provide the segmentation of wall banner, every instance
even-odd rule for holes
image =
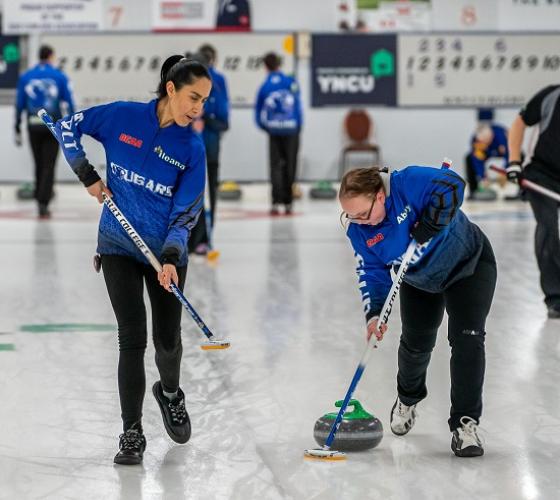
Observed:
[[[20,40],[17,36],[0,36],[0,89],[14,89],[17,87],[17,83],[19,76],[19,71],[21,55]]]
[[[397,50],[396,35],[367,35],[312,35],[312,107],[339,105],[375,105],[396,106],[396,62]]]
[[[152,28],[156,31],[185,31],[208,30],[241,31],[251,31],[251,12],[249,0],[152,0]]]
[[[27,34],[35,32],[88,31],[96,31],[100,29],[103,23],[103,5],[102,0],[68,0],[64,1],[56,0],[8,0],[3,2],[2,31],[6,34]]]

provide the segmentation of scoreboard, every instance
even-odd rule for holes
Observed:
[[[545,86],[560,83],[560,35],[517,35],[487,34],[414,35],[400,34],[398,38],[398,106],[440,106],[459,107],[463,106],[518,107],[527,101],[532,95]]]

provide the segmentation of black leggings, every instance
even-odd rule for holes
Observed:
[[[168,292],[158,283],[156,270],[129,257],[110,255],[102,255],[102,268],[108,292],[118,325],[119,358],[118,369],[118,383],[122,417],[124,430],[141,421],[143,400],[146,386],[144,363],[144,354],[147,344],[147,335],[146,312],[143,295],[145,281],[150,300],[152,312],[152,327],[155,350],[155,359],[163,389],[168,392],[175,392],[179,386],[180,366],[182,351],[180,323],[181,319],[182,306],[172,293]],[[183,290],[187,270],[185,266],[176,268],[179,278],[179,288]]]
[[[451,431],[459,427],[461,416],[469,416],[478,422],[482,412],[482,396],[485,368],[485,322],[490,309],[495,288],[497,275],[495,258],[489,241],[485,238],[483,250],[473,275],[462,279],[449,286],[443,293],[429,293],[416,288],[406,283],[402,284],[400,295],[402,326],[402,332],[398,354],[398,364],[397,387],[400,400],[406,405],[416,404],[427,396],[426,374],[432,351],[436,341],[437,331],[442,321],[445,308],[449,316],[448,327],[448,340],[451,347],[450,371],[451,375],[451,406],[449,424]]]

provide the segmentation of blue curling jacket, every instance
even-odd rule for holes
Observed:
[[[44,126],[42,120],[36,116],[39,109],[46,109],[50,116],[56,120],[62,117],[61,103],[66,102],[68,107],[67,113],[74,113],[74,105],[70,83],[65,74],[50,64],[42,62],[38,64],[21,75],[17,85],[15,126],[19,128],[23,111],[27,111],[27,117],[30,124]]]
[[[225,131],[229,128],[229,99],[226,81],[224,76],[212,67],[208,67],[212,81],[212,88],[209,97],[204,106],[204,113],[202,118],[204,121],[203,139],[206,146],[209,162],[211,157],[213,159],[217,158],[219,150],[219,144],[221,133]]]
[[[355,251],[358,278],[366,320],[379,315],[392,284],[390,270],[393,265],[398,265],[411,240],[411,230],[420,220],[439,231],[416,252],[403,280],[416,288],[435,293],[441,292],[458,280],[473,274],[482,250],[483,235],[480,229],[468,219],[460,209],[463,199],[465,183],[459,175],[452,171],[428,167],[410,166],[402,170],[393,172],[387,180],[385,205],[386,217],[380,224],[374,226],[354,223],[349,224],[347,234]]]
[[[76,173],[87,160],[80,141],[83,134],[89,135],[103,144],[106,153],[107,175],[107,185],[113,194],[115,202],[155,255],[162,261],[184,266],[187,261],[186,246],[190,231],[195,225],[202,207],[205,181],[205,151],[201,138],[189,127],[181,127],[175,124],[161,129],[156,112],[157,99],[148,103],[118,102],[93,107],[64,118],[56,123],[57,134],[66,158]],[[129,256],[143,262],[148,262],[105,205],[100,219],[97,251],[101,254],[113,254]]]
[[[302,110],[299,86],[294,78],[290,77],[279,71],[270,73],[258,92],[255,108],[255,119],[258,127],[272,135],[293,135],[298,134],[302,126]]]
[[[470,157],[477,177],[481,179],[485,177],[485,162],[488,158],[495,157],[504,158],[507,166],[508,158],[507,130],[505,128],[499,125],[492,125],[493,139],[489,145],[476,140],[476,134],[471,137],[471,148]]]

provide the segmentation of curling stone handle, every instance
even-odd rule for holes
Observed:
[[[349,408],[351,405],[352,409],[351,413],[348,410],[345,414],[345,418],[371,418],[371,416],[363,407],[360,402],[356,399],[351,399],[348,404]],[[339,408],[343,405],[343,400],[339,400],[335,402],[335,406]]]

